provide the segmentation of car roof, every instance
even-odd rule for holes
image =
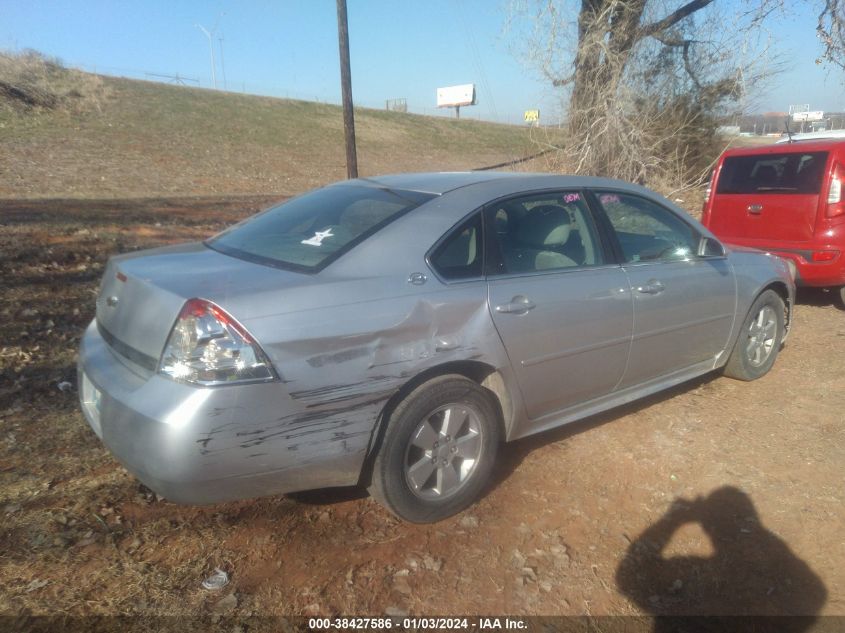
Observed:
[[[500,181],[512,181],[515,192],[533,184],[566,187],[584,187],[615,186],[636,187],[635,185],[612,179],[582,176],[570,176],[544,173],[488,171],[469,171],[465,172],[427,172],[383,175],[357,179],[362,184],[441,195],[467,186]]]
[[[796,140],[792,142],[778,143],[773,143],[769,145],[736,147],[729,149],[724,152],[723,156],[742,156],[766,154],[779,154],[797,152],[827,151],[839,147],[845,147],[845,139],[838,138],[829,138],[825,139],[818,139]]]
[[[790,142],[811,140],[834,139],[842,140],[845,139],[845,130],[822,130],[824,131],[803,132],[788,134],[783,134],[775,143],[785,143]]]

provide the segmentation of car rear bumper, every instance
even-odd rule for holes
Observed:
[[[730,244],[734,244],[753,248],[769,252],[794,263],[796,271],[796,283],[800,286],[827,287],[845,286],[845,247],[832,245],[812,246],[806,244],[774,245],[770,243],[762,243],[758,240],[731,238],[725,240]],[[837,257],[830,261],[812,261],[813,253],[838,251]]]
[[[79,354],[78,375],[81,410],[90,426],[127,470],[160,495],[179,503],[203,504],[324,487],[354,485],[358,480],[374,422],[363,415],[356,426],[338,412],[309,409],[289,396],[278,382],[205,388],[179,383],[159,375],[146,373],[119,358],[103,340],[93,321],[84,334]]]
[[[835,260],[828,262],[815,262],[807,260],[812,256],[812,251],[796,251],[773,248],[767,250],[772,253],[794,263],[796,268],[796,284],[800,286],[829,287],[836,287],[845,285],[845,253],[840,252]]]

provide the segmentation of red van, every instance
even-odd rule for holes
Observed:
[[[727,150],[720,158],[713,173],[705,198],[701,222],[726,243],[753,247],[774,253],[794,263],[797,284],[835,289],[845,307],[845,161],[845,139],[827,139],[774,144],[760,147],[746,147]]]

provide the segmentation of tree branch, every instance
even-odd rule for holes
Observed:
[[[656,33],[651,35],[665,46],[682,49],[682,57],[685,71],[698,91],[702,89],[702,85],[699,80],[689,56],[689,52],[691,45],[699,42],[695,40],[668,36],[662,33]]]
[[[845,69],[845,7],[842,0],[825,0],[823,11],[819,14],[816,31],[824,49],[821,58],[817,63],[823,60]]]
[[[640,31],[640,38],[652,36],[663,31],[679,22],[690,15],[702,9],[713,2],[713,0],[692,0],[686,4],[657,22],[642,27]]]

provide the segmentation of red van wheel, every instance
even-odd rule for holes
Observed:
[[[839,288],[839,292],[840,308],[845,309],[845,286],[843,286]]]

